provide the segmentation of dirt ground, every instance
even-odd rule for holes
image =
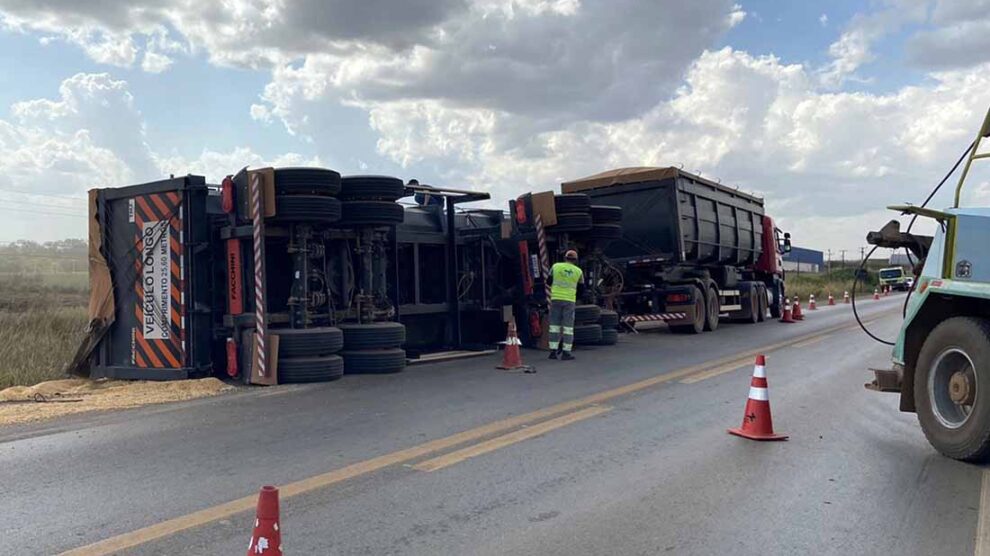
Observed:
[[[45,420],[67,415],[86,412],[128,408],[186,400],[217,395],[234,390],[231,386],[215,378],[165,382],[71,379],[46,381],[32,386],[13,386],[0,391],[0,426]]]

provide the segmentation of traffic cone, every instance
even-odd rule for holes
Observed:
[[[782,316],[779,322],[786,323],[793,323],[797,322],[793,319],[792,312],[792,307],[789,298],[785,298],[783,309]]]
[[[834,306],[835,304],[835,300],[831,293],[829,293],[828,296],[828,305],[830,306]]]
[[[518,337],[514,320],[508,322],[508,328],[507,337],[504,343],[505,345],[502,364],[495,368],[506,370],[512,370],[525,367],[522,362],[520,348],[521,342]]]
[[[273,486],[263,486],[260,490],[257,506],[255,523],[250,543],[247,552],[247,556],[282,556],[281,533],[279,522],[279,506],[278,489]]]
[[[882,294],[886,297],[889,296],[892,288],[889,285],[884,288],[884,294]]]
[[[789,436],[774,433],[773,429],[767,382],[765,370],[765,355],[757,355],[748,398],[745,408],[744,416],[740,427],[728,429],[728,433],[745,438],[755,440],[786,440]]]
[[[850,299],[849,292],[845,290],[844,295],[843,302],[844,304],[848,304],[850,303]]]
[[[809,310],[817,310],[816,301],[815,297],[812,293],[809,298]]]
[[[795,298],[795,301],[793,305],[792,316],[793,319],[799,321],[803,320],[803,316],[800,303],[798,298]]]
[[[873,300],[879,300],[880,298],[879,291],[875,287],[873,295]]]

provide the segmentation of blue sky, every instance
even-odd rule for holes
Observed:
[[[67,216],[87,189],[154,179],[168,173],[204,173],[214,181],[244,165],[318,163],[348,173],[381,173],[491,191],[499,203],[526,190],[552,189],[559,181],[617,166],[684,164],[767,197],[769,208],[804,235],[803,244],[835,249],[859,247],[862,229],[881,216],[883,204],[921,196],[971,134],[986,98],[976,76],[986,74],[983,58],[961,55],[960,45],[978,53],[990,11],[939,0],[894,0],[815,2],[700,0],[691,4],[637,0],[417,0],[404,3],[345,1],[271,3],[266,0],[233,0],[228,11],[162,1],[81,3],[0,1],[0,160],[0,190],[18,192],[0,202],[0,242],[23,237],[50,239],[81,234],[81,219]],[[38,230],[37,220],[18,209],[49,211],[54,224]],[[336,9],[353,19],[337,25]]]

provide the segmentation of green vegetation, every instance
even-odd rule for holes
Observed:
[[[85,274],[0,274],[0,389],[14,385],[28,385],[61,377],[65,365],[75,352],[82,340],[87,321],[88,284]]]
[[[819,304],[825,303],[830,292],[840,304],[844,292],[849,291],[852,295],[852,287],[855,274],[855,270],[851,268],[833,270],[830,276],[824,273],[806,273],[798,274],[790,271],[786,276],[786,294],[791,297],[798,296],[802,302],[806,303],[809,295],[814,295]],[[870,272],[865,280],[861,280],[857,287],[857,296],[872,295],[874,289],[877,285],[877,276],[875,272]]]

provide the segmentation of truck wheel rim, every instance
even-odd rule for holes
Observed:
[[[928,374],[928,390],[932,412],[941,425],[949,429],[958,429],[968,421],[978,400],[977,377],[973,363],[967,353],[959,348],[950,348],[941,352],[932,364]],[[965,395],[960,395],[960,389],[965,390]]]

